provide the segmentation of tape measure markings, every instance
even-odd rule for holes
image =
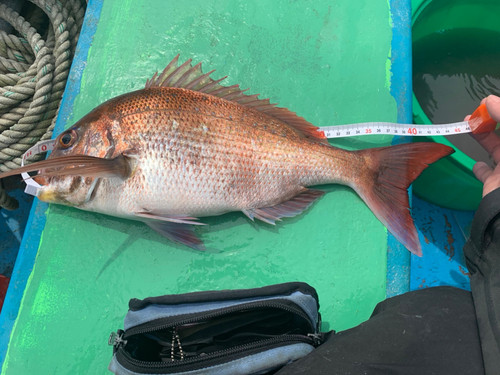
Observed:
[[[46,152],[51,150],[54,148],[55,140],[46,140],[48,141],[43,141],[36,144],[25,152],[22,157],[21,166],[23,166],[26,159],[37,154]],[[38,183],[31,178],[28,173],[24,172],[21,174],[26,184],[25,193],[36,196],[38,191],[41,187]]]
[[[318,129],[323,132],[327,138],[334,138],[356,136],[377,134],[411,136],[451,135],[471,132],[471,129],[467,121],[453,123],[432,125],[401,124],[385,122],[372,122],[333,126],[321,127]]]

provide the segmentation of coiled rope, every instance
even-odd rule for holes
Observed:
[[[34,26],[41,21],[35,16],[29,22],[4,4],[0,4],[0,16],[13,26],[20,36],[0,31],[0,173],[21,166],[21,156],[33,145],[39,141],[51,138],[57,114],[66,83],[84,17],[86,5],[84,0],[29,0],[48,16],[49,26],[43,37]],[[17,208],[18,203],[0,187],[0,206],[10,210]],[[31,161],[40,159],[35,156]],[[38,18],[44,15],[39,12]]]

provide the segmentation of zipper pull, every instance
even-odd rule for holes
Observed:
[[[124,346],[128,343],[126,342],[128,341],[123,339],[124,334],[124,330],[118,330],[116,333],[114,332],[111,333],[109,338],[108,340],[108,344],[109,346],[113,346],[115,350],[119,348],[122,344]]]
[[[320,312],[318,312],[318,320],[316,328],[316,332],[320,333],[321,332],[322,324],[322,317]]]
[[[314,343],[314,346],[317,347],[321,345],[322,341],[322,337],[321,333],[308,333],[307,336],[312,338]]]
[[[177,327],[173,327],[172,332],[171,354],[171,361],[174,362],[175,360],[176,353],[175,352],[175,342],[177,341],[179,351],[180,359],[180,360],[184,360],[184,353],[182,348],[180,339],[177,331]]]

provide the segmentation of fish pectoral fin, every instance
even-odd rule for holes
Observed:
[[[144,221],[147,225],[159,234],[174,242],[185,245],[196,250],[201,251],[205,251],[205,247],[203,243],[196,234],[192,225],[177,223],[178,222],[162,221],[152,221]]]
[[[102,178],[118,177],[124,179],[129,178],[133,172],[133,166],[128,156],[124,155],[120,155],[112,159],[101,158],[85,155],[69,155],[45,160],[34,163],[0,174],[0,179],[25,172],[31,172],[41,170],[43,171],[36,176],[40,177],[57,176],[73,175],[85,177]],[[48,168],[56,170],[44,170]]]
[[[200,225],[206,225],[205,223],[197,222],[198,218],[186,216],[180,215],[182,216],[171,216],[156,214],[153,212],[144,211],[140,212],[135,212],[134,215],[144,218],[149,219],[164,221],[181,224]]]
[[[325,191],[313,189],[307,189],[289,200],[270,207],[266,207],[244,210],[241,211],[253,221],[256,218],[267,223],[274,225],[276,221],[281,221],[281,218],[286,217],[293,217],[299,215],[304,211],[316,200],[325,194]]]

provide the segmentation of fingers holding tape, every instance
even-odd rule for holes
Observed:
[[[486,107],[491,118],[498,123],[500,122],[500,97],[494,95],[490,95],[485,99],[483,99],[486,104]]]
[[[496,133],[492,132],[476,134],[471,134],[474,139],[491,155],[493,159],[496,164],[500,164],[500,137]]]
[[[489,176],[493,173],[493,169],[484,162],[477,162],[473,167],[473,172],[477,179],[483,183],[484,183]]]

